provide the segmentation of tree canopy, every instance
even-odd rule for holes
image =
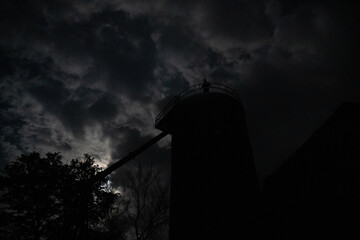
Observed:
[[[90,156],[85,154],[82,160],[76,159],[67,164],[62,163],[62,157],[60,153],[48,153],[45,157],[41,157],[39,153],[34,152],[29,154],[18,157],[16,161],[11,162],[5,167],[3,176],[1,176],[0,188],[1,194],[0,201],[1,215],[0,238],[5,239],[76,239],[89,238],[96,235],[95,229],[97,224],[105,217],[107,210],[114,202],[116,195],[106,189],[106,184],[107,178],[94,182],[90,180],[101,170],[94,162],[94,159]]]
[[[94,163],[94,159],[86,153],[82,159],[74,159],[68,163],[63,163],[61,153],[47,153],[43,158],[37,151],[19,156],[15,161],[5,165],[4,174],[0,176],[0,239],[27,239],[55,239],[74,239],[78,240],[85,239],[108,239],[135,240],[167,239],[167,226],[169,214],[169,189],[168,184],[160,181],[158,170],[152,167],[145,168],[139,164],[137,168],[125,172],[121,184],[122,192],[115,194],[116,189],[111,186],[109,179],[93,178],[102,169]]]

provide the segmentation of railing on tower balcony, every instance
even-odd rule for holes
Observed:
[[[203,91],[205,95],[203,84],[199,83],[200,84],[196,84],[189,87],[183,91],[178,95],[172,98],[168,103],[158,115],[155,120],[155,127],[159,123],[168,112],[183,99],[192,95],[203,93]],[[231,88],[223,84],[217,83],[209,83],[208,90],[210,92],[217,92],[224,93],[238,100],[240,100],[240,98],[238,94]]]

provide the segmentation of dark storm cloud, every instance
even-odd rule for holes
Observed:
[[[2,2],[1,30],[6,33],[6,37],[1,39],[1,63],[2,68],[1,75],[4,80],[2,88],[4,102],[11,102],[10,97],[16,98],[15,105],[27,104],[43,113],[48,117],[52,116],[59,120],[63,127],[79,140],[86,138],[87,128],[92,128],[96,124],[104,127],[125,111],[122,104],[122,97],[129,99],[134,98],[138,101],[148,101],[152,95],[151,83],[154,82],[153,69],[156,62],[155,50],[146,18],[131,18],[124,11],[112,9],[104,4],[98,3],[99,7],[84,2],[60,1],[39,1],[36,5],[28,1],[20,2]],[[22,128],[24,134],[29,136],[18,136],[17,142],[21,142],[21,138],[29,144],[47,146],[49,142],[46,138],[55,137],[55,133],[47,136],[38,131],[38,140],[35,139],[34,133],[28,130],[29,126],[25,124]],[[20,109],[14,109],[20,119],[28,119],[24,112]],[[65,142],[62,149],[71,149],[70,142]],[[49,122],[49,128],[56,128],[55,123]],[[132,116],[120,116],[123,121]],[[9,127],[15,129],[15,125],[9,123]],[[31,111],[27,114],[38,114]],[[103,135],[99,134],[100,142]],[[22,94],[22,100],[17,94]]]
[[[138,129],[132,128],[125,126],[117,127],[110,129],[110,131],[106,131],[106,135],[108,135],[113,140],[112,142],[114,145],[112,149],[113,150],[112,155],[112,159],[116,160],[120,159],[136,149],[147,142],[152,139],[152,136],[146,135],[148,136],[143,136]],[[145,159],[145,165],[155,161],[159,162],[167,160],[159,158],[158,160],[159,155],[163,155],[158,145],[147,150],[145,156],[139,156],[139,159]],[[155,154],[148,154],[151,153],[157,153]]]
[[[139,130],[125,126],[120,126],[122,127],[116,127],[112,129],[107,133],[113,140],[114,145],[112,155],[113,159],[119,159],[124,156],[129,152],[135,149],[139,146],[143,144],[143,139],[140,134]]]
[[[109,136],[112,140],[113,145],[112,148],[112,157],[113,161],[111,164],[126,156],[130,152],[134,151],[147,142],[152,139],[152,136],[142,136],[139,130],[125,126],[110,128],[105,134]],[[138,156],[134,162],[134,160],[128,163],[119,171],[112,175],[112,180],[116,183],[122,180],[123,173],[126,169],[130,169],[134,167],[139,163],[145,167],[156,166],[156,168],[160,170],[163,177],[168,177],[170,165],[170,148],[161,148],[156,144]]]
[[[144,98],[151,94],[149,87],[154,82],[153,69],[156,63],[156,57],[155,46],[150,35],[150,30],[146,18],[142,18],[130,19],[128,15],[121,11],[111,11],[107,10],[93,16],[92,23],[97,25],[93,31],[97,30],[92,37],[96,39],[91,50],[94,61],[92,67],[85,78],[97,81],[100,78],[104,78],[109,89],[120,94],[127,94],[137,98]]]
[[[42,127],[39,127],[35,129],[31,129],[31,133],[32,134],[28,135],[27,140],[37,144],[43,145],[49,147],[53,147],[57,149],[61,152],[64,151],[68,151],[72,150],[72,148],[70,144],[64,140],[62,136],[60,134],[56,134],[56,139],[53,139],[53,129],[45,127],[41,128]]]
[[[122,157],[142,144],[156,134],[153,126],[154,118],[168,100],[192,84],[197,83],[205,76],[210,80],[228,84],[239,92],[246,112],[256,163],[261,177],[269,173],[313,132],[342,101],[359,101],[358,61],[359,51],[359,27],[358,10],[352,2],[326,1],[176,1],[36,1],[2,1],[0,8],[0,64],[2,116],[3,114],[1,154],[8,156],[35,149],[59,150],[77,155],[88,151],[100,157],[103,164]],[[168,152],[155,145],[140,157],[144,160],[164,157]]]
[[[2,100],[0,103],[0,141],[0,167],[4,167],[3,166],[6,160],[13,156],[14,152],[14,148],[22,149],[23,147],[18,140],[21,138],[19,131],[24,124],[25,124],[23,120],[19,117],[19,115],[12,112],[11,111],[12,106],[9,103]]]
[[[105,122],[103,121],[111,120],[116,117],[119,103],[117,102],[115,98],[108,95],[105,95],[100,98],[90,106],[89,110],[90,116],[88,116],[92,119],[93,118],[100,122]]]
[[[204,17],[202,25],[201,25],[209,34],[218,36],[222,38],[229,38],[243,42],[256,42],[270,39],[273,33],[274,27],[268,18],[264,10],[266,6],[266,1],[229,1],[225,3],[221,1],[211,1],[208,3],[204,3]]]
[[[267,10],[276,27],[270,48],[259,55],[254,51],[249,53],[252,60],[247,66],[247,75],[250,80],[248,84],[240,84],[236,87],[242,97],[249,123],[250,130],[257,159],[263,159],[258,170],[263,177],[271,168],[272,170],[310,136],[340,104],[344,101],[359,101],[358,64],[359,47],[354,43],[359,41],[358,19],[351,5],[338,3],[299,1],[293,4],[283,2],[274,1],[268,5]]]

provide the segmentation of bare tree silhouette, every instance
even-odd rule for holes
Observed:
[[[110,218],[110,224],[112,229],[116,228],[115,223],[119,224],[118,227],[122,228],[122,232],[120,234],[120,239],[125,239],[148,240],[155,239],[159,240],[168,238],[167,226],[169,215],[169,185],[161,181],[159,175],[159,170],[154,168],[153,166],[146,168],[139,163],[135,171],[126,171],[125,177],[122,181],[122,190],[116,203]]]

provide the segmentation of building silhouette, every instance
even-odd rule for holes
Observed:
[[[360,127],[360,104],[344,103],[337,110],[273,175],[266,179],[261,197],[261,214],[259,218],[259,228],[265,233],[262,237],[266,239],[359,239],[360,235]]]
[[[156,128],[172,135],[172,156],[170,222],[170,240],[209,239],[233,239],[242,236],[253,236],[255,231],[254,220],[257,206],[258,186],[257,177],[253,161],[251,146],[248,135],[244,110],[237,94],[230,88],[220,84],[211,83],[205,81],[202,85],[198,84],[187,89],[169,103],[159,115],[156,121]]]
[[[203,84],[197,84],[188,88],[170,101],[156,118],[155,127],[163,132],[99,174],[99,178],[108,175],[168,134],[172,135],[170,223],[170,240],[216,239],[360,239],[360,231],[360,104],[344,103],[335,112],[281,167],[265,180],[260,192],[246,122],[246,117],[239,96],[230,88],[222,84],[210,83],[204,80]]]

